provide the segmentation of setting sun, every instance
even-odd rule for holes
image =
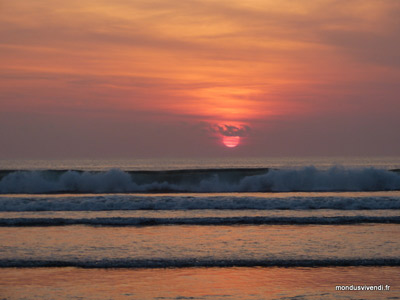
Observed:
[[[400,116],[400,0],[247,0],[69,0],[0,0],[0,271],[0,299],[175,299],[305,299],[400,299]]]
[[[223,139],[223,143],[226,147],[231,148],[233,148],[239,145],[240,139],[240,137],[238,136],[224,136]]]

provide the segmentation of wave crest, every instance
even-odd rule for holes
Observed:
[[[373,191],[400,190],[400,175],[395,172],[374,168],[352,169],[346,169],[342,167],[333,167],[327,170],[319,170],[312,166],[300,169],[278,170],[259,169],[247,170],[236,169],[232,170],[205,170],[150,172],[127,172],[117,169],[113,169],[106,172],[58,171],[12,171],[2,176],[0,183],[0,194],[15,193],[113,193],[178,192],[251,192],[338,191]]]

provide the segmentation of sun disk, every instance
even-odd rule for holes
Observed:
[[[240,137],[238,136],[223,136],[223,143],[226,147],[230,148],[234,148],[234,147],[238,146],[238,145],[240,141]]]

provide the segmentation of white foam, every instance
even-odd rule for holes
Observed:
[[[181,175],[178,179],[171,177],[165,179],[155,176],[153,181],[143,183],[139,175],[132,176],[127,172],[116,169],[100,173],[68,171],[57,176],[45,171],[15,171],[3,177],[0,182],[0,193],[4,194],[9,193],[61,193],[65,192],[88,193],[106,193],[151,192],[157,191],[172,192],[263,192],[316,191],[367,191],[400,190],[400,175],[394,172],[374,168],[352,169],[346,169],[342,167],[333,167],[327,170],[319,170],[314,167],[307,167],[302,169],[282,170],[271,170],[265,174],[245,176],[241,178],[231,178],[222,176],[215,170],[210,170],[201,175],[195,182],[185,181],[185,176]]]
[[[205,209],[228,210],[254,209],[261,210],[299,210],[322,209],[349,210],[394,209],[400,209],[400,197],[396,196],[388,197],[344,197],[338,196],[298,197],[290,197],[282,198],[278,197],[222,196],[200,196],[196,197],[182,196],[143,196],[123,195],[93,196],[89,195],[85,196],[84,195],[72,197],[27,197],[23,196],[9,197],[4,196],[0,198],[0,211],[100,211],[123,210],[184,210]]]

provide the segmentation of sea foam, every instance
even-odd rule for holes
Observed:
[[[303,191],[373,191],[400,190],[400,175],[395,172],[375,168],[349,169],[341,167],[333,167],[327,170],[319,170],[312,166],[300,169],[276,170],[261,169],[245,170],[236,169],[232,170],[196,170],[148,172],[132,171],[128,172],[117,169],[113,169],[105,172],[59,171],[11,171],[2,175],[0,182],[0,193],[4,194],[11,193],[26,193],[30,194],[49,193],[135,193],[158,192],[193,192],[197,193],[218,192],[280,192]]]
[[[165,195],[156,196],[152,195],[92,195],[60,196],[56,197],[52,196],[0,196],[0,211],[6,212],[17,211],[104,211],[127,210],[206,210],[210,209],[219,210],[305,210],[324,209],[345,210],[400,209],[400,196],[394,196],[387,197],[383,196],[353,197],[343,196],[339,194],[338,196],[323,196],[323,194],[314,197],[304,196],[274,197],[270,195],[267,197],[259,197],[234,195],[224,196],[183,196],[175,195],[171,196]]]

